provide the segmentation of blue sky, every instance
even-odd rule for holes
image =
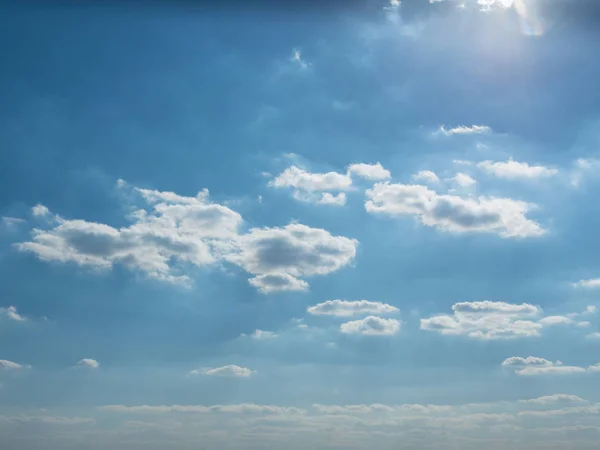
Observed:
[[[0,445],[9,450],[50,449],[281,449],[379,448],[386,449],[595,449],[600,435],[599,207],[596,197],[600,179],[599,5],[587,0],[405,0],[401,2],[332,2],[326,5],[234,2],[218,8],[187,2],[118,5],[114,3],[27,3],[0,6],[0,48],[7,62],[0,69]]]

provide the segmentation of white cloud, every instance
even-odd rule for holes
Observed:
[[[412,179],[415,181],[419,181],[430,184],[438,184],[440,181],[439,177],[433,171],[427,170],[422,170],[417,173],[412,175]]]
[[[24,368],[28,368],[30,366],[23,365],[12,361],[6,360],[0,360],[0,370],[19,370]]]
[[[265,293],[280,290],[306,290],[308,284],[297,277],[327,274],[349,264],[354,257],[358,243],[355,239],[333,236],[323,229],[315,229],[299,224],[291,224],[283,228],[252,229],[247,235],[238,233],[243,220],[239,214],[228,207],[210,202],[206,189],[193,198],[169,192],[133,188],[132,192],[146,202],[147,207],[134,210],[129,218],[133,223],[129,226],[117,229],[109,225],[81,220],[67,220],[57,217],[55,224],[49,230],[33,229],[31,241],[15,244],[19,250],[33,253],[39,258],[46,261],[72,262],[95,269],[110,269],[118,263],[158,280],[188,285],[192,282],[188,274],[191,266],[201,267],[225,261],[236,264],[256,277],[249,282]],[[120,188],[124,190],[128,186],[121,181]]]
[[[557,169],[539,165],[532,166],[525,162],[518,162],[510,158],[507,162],[502,162],[484,161],[477,163],[477,167],[486,172],[499,178],[512,179],[516,179],[521,178],[526,179],[530,179],[553,176],[559,173]]]
[[[379,315],[397,313],[399,309],[391,305],[379,302],[375,302],[364,300],[353,301],[339,300],[329,300],[307,308],[307,312],[314,315],[327,315],[343,317],[347,317],[355,315],[368,314],[377,314]]]
[[[346,194],[342,192],[335,195],[330,193],[326,192],[322,194],[322,195],[318,203],[328,205],[337,205],[342,206],[346,204]]]
[[[26,220],[19,218],[3,216],[2,219],[4,225],[6,229],[11,230],[15,229],[17,227],[22,224],[26,223]]]
[[[586,336],[587,337],[591,339],[600,339],[600,332],[593,332],[595,333],[591,333]]]
[[[448,232],[483,232],[496,233],[503,237],[533,237],[543,235],[545,232],[538,223],[526,217],[526,213],[534,206],[524,202],[506,198],[483,197],[473,198],[464,198],[453,195],[445,195],[439,194],[425,186],[419,185],[390,184],[386,182],[375,184],[373,188],[366,191],[367,200],[365,204],[366,210],[371,213],[380,213],[392,216],[399,216],[408,215],[417,217],[425,225],[435,227]]]
[[[468,175],[464,173],[457,173],[451,180],[452,182],[461,187],[469,187],[474,185],[478,182],[475,179]]]
[[[302,57],[300,50],[296,49],[294,49],[292,53],[291,61],[296,64],[303,70],[307,70],[312,64],[304,59]]]
[[[574,166],[575,166],[570,175],[571,177],[571,184],[575,187],[579,187],[585,176],[591,173],[596,174],[600,168],[600,159],[590,159],[580,158],[575,161]]]
[[[544,405],[548,404],[565,403],[585,403],[586,401],[578,396],[569,394],[555,394],[526,400],[520,400],[519,403],[530,403]]]
[[[227,365],[222,367],[212,368],[208,368],[200,370],[193,370],[189,373],[192,375],[197,375],[201,374],[210,376],[227,377],[249,377],[256,372],[248,368],[242,367],[235,365]]]
[[[597,278],[593,279],[581,280],[575,283],[574,282],[574,287],[591,288],[599,288],[600,286],[600,278]]]
[[[268,274],[259,275],[249,279],[249,283],[263,293],[267,293],[289,291],[306,291],[310,288],[306,281],[294,277],[286,273],[270,273]]]
[[[97,369],[101,366],[100,365],[96,360],[88,358],[84,358],[77,362],[77,367],[87,368],[92,369]]]
[[[263,277],[253,283],[265,289],[277,289],[283,286],[287,288],[291,286],[298,287],[303,286],[281,274],[285,274],[296,277],[323,275],[333,272],[349,264],[355,257],[358,241],[344,237],[334,236],[325,230],[312,228],[299,224],[290,224],[283,228],[254,228],[247,234],[239,237],[237,244],[237,250],[229,253],[225,256],[227,260],[238,265],[251,274],[260,275],[277,275],[272,278]]]
[[[296,166],[291,166],[271,181],[269,184],[274,187],[291,187],[305,192],[324,191],[342,191],[347,190],[351,187],[352,183],[351,177],[346,174],[341,174],[336,172],[318,173],[312,173],[299,168]]]
[[[348,174],[355,175],[368,180],[382,180],[389,179],[391,176],[390,170],[385,169],[379,162],[375,164],[367,164],[363,163],[351,164],[348,168]]]
[[[401,322],[394,319],[386,319],[374,316],[368,316],[366,318],[354,321],[347,322],[341,325],[340,326],[340,332],[348,334],[379,335],[394,335],[400,330]]]
[[[4,316],[12,320],[21,322],[26,320],[24,317],[19,314],[18,313],[16,307],[12,306],[10,306],[6,308],[0,306],[0,317]]]
[[[554,375],[578,373],[584,373],[588,371],[596,371],[595,367],[600,368],[598,365],[587,368],[576,366],[566,366],[560,361],[553,362],[542,358],[530,356],[526,358],[518,357],[511,357],[506,359],[502,364],[502,366],[514,368],[517,375],[527,376],[540,375]]]
[[[50,212],[48,208],[42,204],[38,204],[33,207],[32,208],[32,214],[37,217],[47,216]]]
[[[543,326],[537,321],[537,317],[542,312],[539,307],[525,303],[521,304],[513,304],[502,302],[482,301],[480,302],[463,302],[453,305],[453,315],[441,315],[421,320],[421,329],[436,332],[447,335],[466,335],[473,338],[486,339],[497,339],[538,336]]]
[[[275,332],[256,329],[249,337],[256,340],[263,340],[274,339],[278,337],[278,336]]]
[[[252,414],[268,414],[281,415],[285,414],[302,415],[306,413],[306,410],[294,407],[248,403],[244,404],[214,405],[207,406],[201,405],[137,405],[133,406],[123,405],[106,405],[97,407],[98,410],[108,412],[129,414],[150,413],[198,413],[202,414],[213,413]]]
[[[480,134],[489,133],[492,131],[490,127],[482,125],[473,125],[471,126],[458,126],[453,128],[447,129],[443,126],[440,127],[439,132],[448,136],[455,135],[459,135]]]

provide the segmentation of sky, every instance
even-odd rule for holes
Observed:
[[[350,2],[121,2],[2,2],[0,18],[0,148],[0,448],[8,450],[165,450],[437,449],[596,449],[600,434],[600,207],[596,199],[600,183],[600,62],[600,3],[590,0],[357,0]]]

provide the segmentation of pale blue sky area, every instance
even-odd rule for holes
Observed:
[[[0,448],[10,450],[291,449],[596,449],[600,436],[600,255],[598,189],[600,185],[600,3],[590,0],[412,0],[355,2],[232,3],[218,7],[204,2],[34,2],[2,2],[0,9],[0,204]]]

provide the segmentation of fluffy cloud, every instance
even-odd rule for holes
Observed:
[[[461,187],[469,187],[474,185],[478,182],[475,179],[468,175],[464,173],[457,173],[451,180],[453,183]]]
[[[394,319],[386,319],[374,316],[368,316],[366,318],[354,321],[350,321],[340,325],[340,332],[348,334],[377,335],[391,335],[395,334],[400,330],[401,322]]]
[[[50,213],[49,209],[45,206],[41,204],[38,204],[33,207],[32,208],[31,212],[33,216],[40,217],[46,216],[50,214]]]
[[[581,280],[575,283],[574,282],[574,287],[591,288],[599,288],[600,286],[600,278],[597,278],[593,279]]]
[[[490,127],[482,125],[474,125],[470,126],[458,126],[453,128],[447,129],[443,126],[440,127],[439,132],[443,134],[448,136],[455,135],[461,135],[478,134],[489,133],[492,131]]]
[[[99,362],[93,359],[86,358],[79,360],[76,366],[79,367],[92,369],[96,369],[100,367],[100,366]]]
[[[19,364],[15,362],[7,360],[0,360],[0,370],[18,370],[26,368],[30,367],[28,366]]]
[[[337,205],[342,206],[346,204],[346,194],[342,192],[335,195],[330,193],[326,192],[321,195],[320,201],[319,199],[318,204],[333,205]]]
[[[294,277],[286,273],[271,273],[256,276],[256,277],[249,279],[249,283],[263,293],[267,293],[289,291],[304,291],[308,290],[309,286],[307,282]]]
[[[389,179],[391,175],[390,171],[384,168],[380,163],[372,164],[359,163],[348,166],[348,174],[355,175],[368,180],[382,180]]]
[[[12,306],[10,306],[6,308],[0,306],[0,317],[4,316],[5,317],[12,320],[21,322],[26,320],[24,317],[18,314],[16,307]]]
[[[514,368],[517,375],[527,376],[551,374],[562,374],[583,373],[588,371],[592,372],[600,370],[600,365],[598,364],[587,368],[576,366],[566,366],[560,361],[553,362],[542,358],[530,356],[526,358],[518,357],[511,357],[506,359],[502,364],[502,366]]]
[[[415,181],[419,181],[430,184],[438,184],[440,181],[439,177],[432,171],[428,170],[422,170],[424,171],[420,171],[417,173],[412,175],[412,179]]]
[[[190,265],[200,267],[225,261],[239,265],[254,276],[249,282],[264,293],[286,290],[307,290],[308,284],[297,277],[327,274],[346,265],[354,258],[358,241],[349,238],[333,236],[324,230],[311,228],[300,224],[292,224],[282,228],[253,229],[247,234],[238,233],[243,220],[238,213],[225,206],[210,202],[206,189],[194,197],[181,196],[175,193],[133,188],[132,192],[149,207],[135,209],[130,216],[132,225],[116,229],[109,225],[81,220],[67,220],[56,216],[54,226],[47,230],[33,229],[31,241],[15,244],[19,250],[34,253],[38,258],[48,261],[71,262],[97,269],[109,269],[118,264],[140,271],[149,277],[173,283],[190,284],[188,273]],[[123,190],[128,186],[122,181],[118,185]]]
[[[307,312],[314,315],[327,315],[345,317],[364,314],[377,314],[379,315],[395,313],[399,311],[398,308],[391,305],[379,302],[375,302],[364,300],[353,301],[339,300],[329,300],[307,308]]]
[[[273,286],[289,286],[292,280],[287,280],[280,274],[285,274],[297,277],[324,275],[337,270],[347,265],[354,259],[358,243],[356,240],[332,235],[325,230],[312,228],[299,224],[290,224],[283,228],[254,228],[247,234],[239,237],[237,250],[226,255],[227,260],[238,265],[248,272],[257,275],[278,274],[272,281]],[[262,278],[260,282],[264,289],[268,289],[270,279]]]
[[[490,198],[486,197],[470,198],[464,198],[453,195],[445,195],[439,194],[425,186],[383,183],[376,183],[373,188],[366,191],[367,200],[365,204],[366,210],[371,213],[379,213],[391,216],[399,216],[408,215],[417,217],[425,225],[435,227],[445,231],[458,233],[465,232],[483,232],[496,233],[503,237],[532,237],[539,236],[545,233],[539,224],[527,218],[526,214],[533,205],[524,202],[506,198]]]
[[[545,326],[561,324],[576,324],[577,322],[565,316],[551,316],[540,318],[542,311],[539,307],[525,303],[521,304],[512,304],[503,302],[481,301],[479,302],[465,302],[457,303],[452,307],[453,315],[441,315],[421,320],[421,329],[436,332],[447,335],[466,335],[473,338],[488,339],[497,339],[539,336],[541,329]]]
[[[212,368],[208,368],[200,370],[193,370],[189,373],[192,375],[199,375],[201,374],[209,376],[228,377],[249,377],[255,373],[253,370],[235,365],[227,365],[222,367]]]
[[[516,179],[520,178],[529,179],[552,176],[558,174],[558,170],[544,166],[536,165],[532,166],[527,163],[515,161],[512,158],[507,161],[503,162],[484,161],[477,163],[477,167],[489,174],[502,178],[511,179]]]
[[[291,166],[270,182],[270,185],[274,187],[290,187],[304,192],[327,191],[341,191],[348,190],[352,184],[352,180],[350,176],[346,174],[341,174],[336,172],[318,173],[312,173],[299,168],[296,166]]]

